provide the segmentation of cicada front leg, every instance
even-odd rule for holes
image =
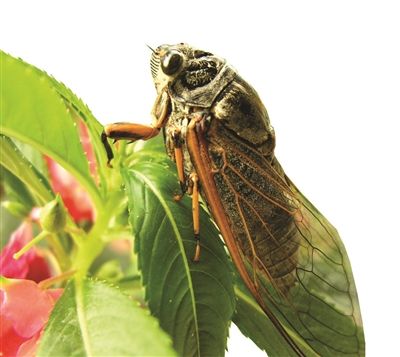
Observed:
[[[184,169],[184,157],[182,145],[183,141],[180,128],[176,127],[171,134],[174,152],[173,153],[177,169],[178,177],[181,189],[181,194],[174,197],[175,200],[178,201],[181,199],[186,192],[188,187],[186,180]]]
[[[138,124],[121,122],[107,125],[104,128],[101,138],[107,154],[108,164],[110,167],[110,163],[113,158],[113,153],[110,145],[107,138],[114,139],[114,142],[121,140],[128,140],[131,142],[138,140],[147,140],[154,137],[159,134],[160,130],[165,124],[168,118],[170,106],[170,100],[166,91],[164,89],[157,97],[151,113],[153,120],[151,125]]]

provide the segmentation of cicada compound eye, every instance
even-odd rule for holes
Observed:
[[[162,71],[167,75],[172,75],[174,74],[179,70],[182,65],[183,61],[183,57],[181,53],[175,50],[170,50],[172,51],[169,51],[162,57],[161,64]]]

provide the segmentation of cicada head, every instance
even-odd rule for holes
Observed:
[[[210,107],[216,97],[235,76],[235,72],[231,67],[227,65],[225,60],[211,53],[195,48],[183,43],[175,45],[162,45],[153,51],[150,63],[151,71],[158,94],[167,86],[169,93],[173,100],[189,105],[203,107]]]

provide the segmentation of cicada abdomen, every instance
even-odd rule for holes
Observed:
[[[255,90],[247,83],[220,57],[184,44],[174,46],[164,45],[157,48],[152,55],[151,68],[158,95],[153,111],[153,122],[151,126],[132,124],[114,124],[106,127],[104,138],[148,139],[163,129],[168,154],[176,161],[182,192],[193,194],[194,212],[198,203],[196,194],[199,190],[207,203],[241,277],[262,308],[278,330],[297,354],[333,355],[362,356],[365,351],[363,329],[357,294],[349,260],[338,233],[316,208],[307,200],[285,174],[274,154],[275,135],[266,110]],[[199,225],[194,214],[195,238],[199,239]],[[194,258],[200,258],[200,244]]]

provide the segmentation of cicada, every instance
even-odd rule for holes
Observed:
[[[275,134],[266,110],[256,91],[223,59],[211,53],[182,43],[175,45],[162,45],[153,51],[150,62],[151,72],[158,93],[152,112],[153,121],[151,125],[116,123],[105,126],[103,138],[110,161],[113,153],[106,139],[147,140],[163,132],[167,153],[176,163],[182,194],[188,193],[192,196],[194,236],[197,242],[193,260],[200,260],[199,194],[203,197],[219,229],[238,272],[249,290],[279,332],[298,355],[305,355],[313,351],[318,355],[331,356],[344,355],[349,356],[364,355],[365,346],[362,322],[356,289],[349,260],[344,246],[336,230],[328,221],[302,194],[285,173],[274,154]]]

